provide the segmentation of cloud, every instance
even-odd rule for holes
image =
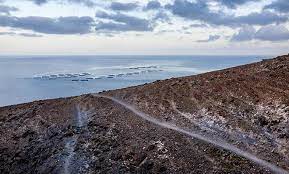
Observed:
[[[237,33],[232,36],[231,41],[248,41],[254,39],[256,31],[254,27],[250,26],[246,26],[242,28],[237,32],[239,33]]]
[[[135,10],[138,6],[138,4],[136,3],[124,3],[116,2],[112,2],[110,6],[111,9],[117,11],[128,11]]]
[[[33,2],[37,5],[42,5],[47,3],[51,1],[59,3],[67,2],[68,3],[75,3],[82,4],[89,7],[95,6],[97,4],[92,0],[28,0]]]
[[[255,39],[266,41],[282,41],[289,40],[289,30],[285,27],[280,25],[274,26],[275,25],[271,25],[263,27],[257,31],[255,35]]]
[[[170,10],[173,14],[184,18],[190,20],[197,21],[201,21],[208,24],[233,27],[245,25],[266,25],[276,23],[283,23],[287,21],[288,21],[288,17],[284,16],[281,16],[277,14],[267,11],[259,13],[252,13],[248,15],[244,16],[235,16],[226,14],[222,12],[211,12],[206,2],[202,1],[191,2],[184,0],[176,0],[173,4],[169,4],[165,7]]]
[[[272,41],[284,41],[289,40],[289,30],[285,27],[281,25],[270,25],[262,27],[257,31],[252,27],[246,26],[248,27],[241,28],[238,33],[235,34],[231,39],[231,41],[248,41],[253,40]]]
[[[40,5],[47,3],[47,0],[30,0],[33,1],[35,4]]]
[[[152,20],[155,24],[159,22],[167,22],[171,21],[171,19],[169,15],[169,11],[168,11],[165,9],[163,7],[160,2],[156,0],[151,0],[153,1],[149,1],[143,8],[143,11],[153,11],[153,15]]]
[[[148,20],[132,16],[127,15],[119,12],[115,13],[109,14],[105,12],[101,12],[96,14],[96,17],[100,19],[100,20],[96,26],[95,29],[98,31],[152,31],[153,29],[152,24]],[[109,22],[104,22],[101,20],[109,20]]]
[[[184,0],[177,0],[172,4],[167,4],[165,7],[170,10],[175,15],[189,19],[200,19],[204,18],[201,16],[205,16],[207,15],[209,10],[206,3],[201,1],[195,2],[191,2]]]
[[[91,26],[93,25],[94,21],[91,17],[78,17],[74,16],[66,17],[53,18],[43,17],[34,16],[28,17],[22,17],[4,16],[0,16],[0,26],[5,27],[9,27],[27,30],[29,30],[40,33],[49,34],[86,34],[91,32]]]
[[[30,37],[42,37],[42,35],[35,34],[31,33],[23,33],[9,32],[0,32],[0,36],[7,35],[12,36],[19,35],[17,36]]]
[[[242,16],[238,17],[235,18],[235,23],[245,24],[254,25],[266,25],[276,23],[282,23],[288,21],[288,17],[282,16],[280,16],[274,13],[266,11],[264,11],[260,13],[252,13],[246,16]]]
[[[145,7],[144,10],[154,10],[162,8],[162,7],[160,3],[161,2],[155,1],[149,1]]]
[[[198,40],[196,41],[201,43],[204,42],[212,42],[217,40],[220,39],[221,36],[219,35],[210,35],[208,39],[202,40]]]
[[[234,9],[238,7],[236,6],[242,5],[249,2],[254,2],[259,1],[261,0],[218,0],[220,1],[216,1],[230,8],[234,8]]]
[[[15,35],[17,33],[13,32],[0,32],[1,37],[3,35]]]
[[[4,5],[0,5],[0,14],[9,15],[10,15],[10,12],[16,11],[20,10],[17,8]]]
[[[161,10],[159,11],[157,11],[157,12],[154,16],[152,20],[155,22],[159,21],[162,22],[169,22],[171,20],[167,13],[165,11]]]
[[[191,24],[190,27],[197,28],[205,28],[209,26],[205,24],[204,24]]]
[[[18,35],[26,37],[42,37],[44,36],[36,34],[26,33],[18,33]]]
[[[287,0],[277,0],[275,1],[274,1],[270,4],[264,7],[264,9],[272,9],[278,12],[285,13],[289,13],[289,1]]]

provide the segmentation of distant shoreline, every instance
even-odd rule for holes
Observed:
[[[9,105],[0,106],[0,108],[3,107],[15,106],[25,104],[27,104],[40,101],[42,101],[40,102],[48,100],[63,99],[68,99],[80,96],[92,94],[90,93],[84,93],[80,95],[76,95],[64,97],[58,97],[45,99],[41,99],[28,102],[21,103]],[[248,64],[242,64],[244,65],[240,65],[235,67],[231,67],[223,69],[211,71],[210,72],[206,72],[204,73],[209,73],[213,72],[212,73],[216,71],[222,71],[228,69],[234,68],[246,65]],[[123,88],[119,88],[111,90],[107,90],[110,91],[119,90],[128,88],[142,86],[147,84],[140,84],[142,85],[131,86]],[[265,58],[269,60],[273,58]],[[198,74],[195,75],[197,75],[204,74],[202,73]],[[194,75],[188,75],[191,76],[196,76]],[[158,81],[163,81],[161,80],[155,80]],[[193,56],[197,56],[199,55],[195,55]],[[170,79],[166,79],[164,80],[168,80]],[[63,56],[66,57],[66,56],[67,55]],[[95,55],[90,55],[93,56]],[[182,76],[185,77],[187,76]],[[178,77],[181,78],[183,77]],[[153,83],[155,82],[150,82]],[[42,54],[41,56],[43,56]],[[57,56],[56,54],[55,56]],[[109,54],[108,56],[110,56]],[[142,56],[141,54],[140,56]],[[254,56],[253,54],[252,56]],[[0,57],[1,59],[1,55]],[[214,57],[213,55],[212,57]],[[257,61],[256,63],[258,63]],[[104,91],[106,91],[105,89]]]
[[[76,96],[93,92],[99,92],[105,90],[110,90],[139,85],[146,83],[150,83],[156,80],[162,80],[177,77],[187,76],[202,73],[249,63],[255,62],[268,57],[251,56],[241,56],[236,57],[232,56],[177,56],[165,57],[143,56],[137,57],[133,56],[129,57],[125,56],[105,57],[89,57],[83,56],[69,57],[48,57],[36,58],[19,59],[7,58],[0,59],[0,68],[2,73],[0,79],[3,83],[0,89],[0,106],[6,106],[30,102],[37,100],[50,99],[62,97]]]

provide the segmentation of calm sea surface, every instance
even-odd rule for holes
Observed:
[[[255,62],[268,57],[264,56],[0,56],[0,106],[10,105],[44,99],[72,96],[81,94],[114,89],[143,84],[157,80],[190,75],[216,70],[243,64]]]

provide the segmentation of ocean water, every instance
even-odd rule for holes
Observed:
[[[142,84],[173,77],[178,77],[197,74],[239,65],[255,62],[268,57],[264,56],[0,56],[0,106],[10,105],[34,101],[35,100],[55,98],[73,96],[88,93],[97,92]]]

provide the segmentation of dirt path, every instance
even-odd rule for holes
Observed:
[[[75,108],[73,120],[73,131],[75,132],[75,136],[69,137],[66,141],[64,152],[64,160],[63,169],[61,173],[66,174],[81,173],[85,171],[89,166],[87,159],[83,153],[82,151],[76,151],[76,147],[81,136],[87,136],[89,133],[87,128],[88,118],[89,120],[90,111],[86,110],[86,109],[81,107],[81,105],[77,105]]]
[[[161,127],[173,130],[191,137],[196,138],[202,141],[212,144],[216,146],[234,153],[245,158],[258,164],[261,166],[266,168],[270,170],[275,173],[282,174],[289,174],[289,172],[277,166],[259,158],[256,156],[248,152],[242,150],[228,143],[221,140],[213,139],[196,132],[192,132],[188,131],[169,123],[160,121],[138,110],[132,106],[127,104],[122,101],[119,100],[112,97],[99,95],[97,94],[93,94],[93,96],[98,97],[105,98],[111,100],[116,103],[131,111],[132,112],[143,119]]]

